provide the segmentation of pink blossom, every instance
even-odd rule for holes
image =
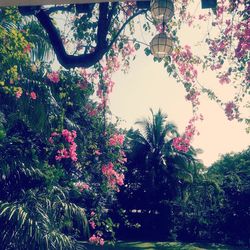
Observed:
[[[69,158],[69,155],[67,149],[63,148],[65,149],[62,149],[57,151],[57,155],[55,157],[56,160],[60,161],[60,160],[65,158]]]
[[[88,112],[89,116],[91,116],[92,117],[97,115],[98,111],[94,109],[93,109]]]
[[[128,43],[123,47],[122,52],[122,56],[125,57],[132,55],[134,52],[135,54],[135,49],[133,44],[134,43],[130,42]]]
[[[88,88],[88,83],[85,79],[84,81],[78,82],[78,85],[80,89],[85,90]]]
[[[161,23],[160,23],[156,25],[156,30],[160,33],[167,31],[166,30],[166,26]]]
[[[99,155],[98,156],[102,154],[100,151],[101,150],[95,150],[94,153],[95,155]]]
[[[102,247],[104,244],[105,243],[103,238],[100,238],[99,243]]]
[[[90,220],[89,223],[92,229],[95,229],[96,227],[96,225],[94,221],[92,220]]]
[[[173,139],[173,144],[174,148],[178,150],[178,151],[187,152],[189,150],[189,146],[190,146],[187,140],[186,140],[182,137],[177,137]]]
[[[108,181],[110,187],[115,189],[116,185],[116,184],[120,186],[124,185],[124,174],[120,173],[122,174],[117,173],[114,169],[114,165],[111,162],[106,165],[103,165],[102,168],[102,173],[107,177]]]
[[[93,211],[91,211],[90,215],[92,218],[95,214],[95,212]]]
[[[234,102],[229,102],[227,103],[226,104],[225,111],[226,115],[230,121],[234,119],[240,118],[239,117],[239,113],[238,108]]]
[[[54,132],[50,135],[53,137],[59,136],[59,133],[55,132]]]
[[[225,74],[224,74],[220,76],[219,75],[219,80],[220,84],[223,84],[221,85],[225,84],[229,84],[231,81],[229,77],[229,74],[227,73]]]
[[[71,132],[66,129],[65,129],[63,130],[62,131],[62,136],[64,137],[67,142],[72,143],[74,142],[74,140],[76,137],[77,136],[76,131],[72,130],[74,131]]]
[[[23,92],[21,88],[19,88],[17,92],[15,94],[17,99],[18,99],[22,96]]]
[[[172,53],[173,61],[177,64],[180,74],[186,82],[195,82],[196,79],[198,75],[198,72],[194,65],[194,61],[195,59],[192,54],[190,46],[186,45],[180,52],[174,52]]]
[[[173,139],[173,143],[172,144],[175,149],[179,151],[185,152],[189,152],[188,151],[190,147],[190,143],[193,137],[197,132],[195,127],[194,122],[200,119],[201,120],[203,119],[202,115],[198,116],[195,116],[191,118],[188,124],[188,126],[186,126],[184,135],[182,136],[177,137]]]
[[[104,239],[99,236],[96,236],[94,233],[89,239],[89,241],[90,243],[98,245],[99,243],[102,247],[104,244]]]
[[[125,138],[124,135],[120,134],[114,134],[109,140],[109,145],[112,146],[122,145],[124,141]]]
[[[54,83],[58,83],[60,81],[59,72],[55,71],[51,71],[53,72],[47,74],[48,79],[52,82]]]
[[[190,91],[186,97],[187,100],[191,101],[193,106],[196,106],[200,104],[199,99],[199,95],[201,94],[197,91],[193,90],[194,91]]]
[[[213,70],[213,71],[221,68],[222,66],[222,64],[218,63],[219,64],[214,64],[210,66],[211,70]]]
[[[36,100],[37,98],[37,96],[35,92],[33,90],[30,94],[31,99]]]
[[[78,160],[76,151],[77,145],[74,141],[77,135],[76,131],[72,130],[74,131],[71,132],[66,129],[63,129],[61,134],[64,139],[69,143],[68,149],[66,148],[57,151],[57,154],[55,158],[56,160],[60,160],[64,158],[69,158],[73,161],[77,161]],[[53,145],[54,141],[52,137],[54,137],[58,135],[55,131],[51,136],[49,140]]]
[[[77,161],[78,160],[76,150],[77,146],[75,142],[71,142],[73,143],[70,145],[69,151],[69,155],[72,160],[73,161]]]
[[[90,188],[88,184],[84,182],[79,181],[74,184],[76,188],[77,187],[81,192],[85,190],[89,190],[89,188]]]
[[[31,48],[30,44],[27,44],[24,49],[23,52],[26,53],[30,53],[31,49]]]
[[[52,137],[49,137],[48,141],[52,144],[54,144],[54,141]]]

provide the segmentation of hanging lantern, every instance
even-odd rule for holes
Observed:
[[[161,34],[157,34],[152,40],[150,44],[150,48],[152,53],[156,58],[160,59],[164,58],[164,57],[172,52],[173,44],[173,43],[172,39],[168,38],[166,33],[159,33]]]
[[[172,18],[174,14],[174,5],[172,0],[151,0],[150,6],[153,19],[157,22],[164,22]]]

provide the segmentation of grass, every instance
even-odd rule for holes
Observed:
[[[213,244],[191,243],[169,242],[117,242],[114,246],[106,244],[102,247],[95,246],[87,244],[85,244],[86,248],[90,250],[118,250],[116,249],[127,250],[159,250],[246,250],[249,248],[235,247],[219,244]]]

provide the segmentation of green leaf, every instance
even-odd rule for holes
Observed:
[[[149,48],[145,48],[144,51],[147,57],[148,56],[151,54],[151,50]]]
[[[134,48],[137,50],[141,49],[140,48],[140,44],[139,43],[135,43]]]

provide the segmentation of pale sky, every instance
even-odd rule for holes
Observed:
[[[175,81],[172,77],[169,77],[162,63],[155,63],[151,55],[147,57],[144,53],[142,48],[137,54],[136,60],[132,62],[128,75],[121,72],[116,72],[113,78],[116,84],[110,97],[110,107],[113,117],[117,116],[122,120],[121,127],[127,128],[134,127],[135,121],[143,117],[149,117],[150,113],[149,109],[152,108],[156,112],[160,107],[163,112],[167,113],[169,121],[174,122],[177,126],[180,133],[184,132],[189,120],[192,116],[192,110],[191,103],[185,100],[185,91],[183,86]],[[250,135],[245,132],[246,125],[233,121],[229,121],[224,112],[215,102],[210,100],[203,94],[201,98],[200,112],[204,115],[204,121],[197,124],[200,135],[195,137],[192,144],[195,148],[201,148],[204,152],[198,156],[204,163],[207,166],[217,160],[221,154],[232,152],[238,152],[247,148],[250,143]],[[200,76],[204,85],[215,90],[218,95],[225,101],[230,101],[233,96],[233,91],[231,86],[220,86],[214,75],[210,72],[206,72]],[[183,43],[194,45],[203,38],[208,28],[201,30],[185,28],[179,32]],[[149,43],[151,39],[148,35],[142,34],[139,23],[136,27],[137,39],[144,42]],[[200,50],[205,52],[205,46],[194,48],[195,51]],[[199,6],[199,12],[203,13],[207,10],[201,10]]]

